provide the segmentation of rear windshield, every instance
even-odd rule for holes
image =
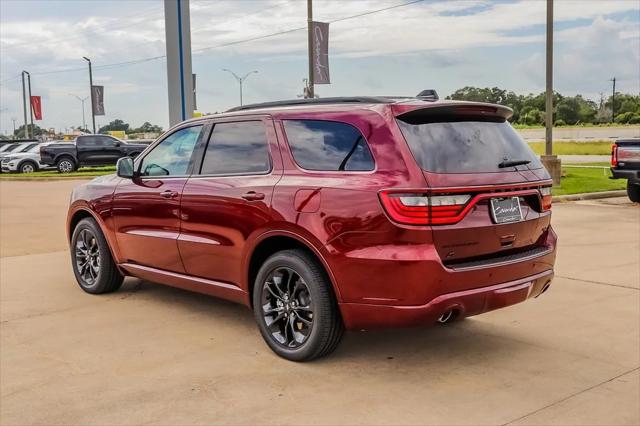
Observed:
[[[538,158],[507,121],[463,121],[449,120],[441,122],[416,123],[411,124],[398,119],[398,124],[417,162],[423,170],[440,173],[473,173],[511,171],[516,167],[521,170],[542,168]],[[510,167],[504,165],[514,161],[529,161],[529,164]]]

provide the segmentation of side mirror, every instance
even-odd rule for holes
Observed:
[[[134,163],[132,157],[122,157],[117,161],[116,168],[116,172],[117,176],[123,178],[131,179],[135,176],[134,169]]]
[[[116,147],[120,147],[121,145],[121,143],[119,142],[114,142],[114,146]]]

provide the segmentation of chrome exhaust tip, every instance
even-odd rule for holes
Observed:
[[[452,308],[444,313],[438,318],[437,322],[443,324],[452,321],[455,317],[455,312]]]

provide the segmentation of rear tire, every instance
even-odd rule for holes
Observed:
[[[74,171],[75,171],[76,167],[75,161],[70,157],[66,156],[57,160],[56,165],[57,169],[59,173],[70,173]]]
[[[254,315],[260,331],[267,344],[277,355],[292,361],[308,361],[328,355],[336,349],[344,333],[344,328],[333,292],[332,286],[321,264],[313,256],[302,250],[294,249],[279,252],[269,257],[260,268],[253,286],[253,305]]]
[[[627,193],[628,197],[632,202],[636,203],[640,203],[640,182],[636,181],[627,180]]]
[[[71,241],[71,255],[73,271],[79,285],[86,293],[99,294],[113,292],[120,288],[124,278],[115,265],[107,242],[97,222],[92,218],[85,218],[80,221],[74,229]]]

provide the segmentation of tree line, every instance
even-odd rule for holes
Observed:
[[[640,96],[615,92],[615,103],[613,103],[613,96],[603,97],[597,102],[585,98],[581,95],[571,96],[565,96],[555,91],[553,96],[554,112],[554,125],[599,124],[613,122],[623,124],[640,124]],[[545,93],[522,95],[496,87],[490,88],[482,88],[467,86],[446,97],[446,99],[485,102],[504,105],[513,109],[514,113],[510,121],[515,124],[532,125],[544,125],[545,119]],[[615,110],[615,117],[611,114]]]

